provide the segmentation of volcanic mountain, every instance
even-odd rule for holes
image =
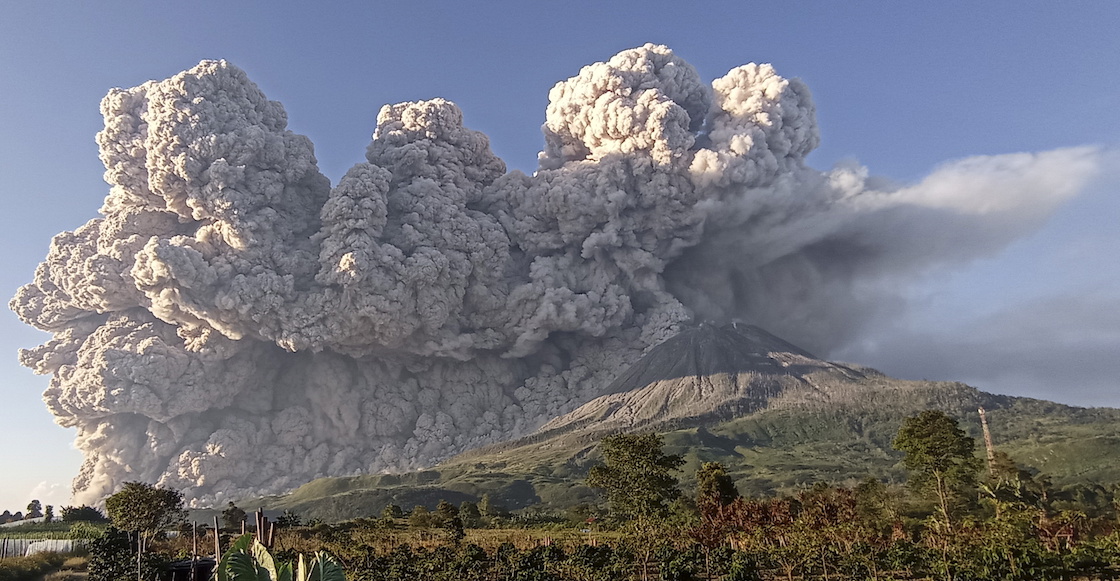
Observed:
[[[532,438],[541,439],[582,430],[594,434],[637,430],[656,431],[668,424],[706,424],[741,416],[768,407],[772,398],[788,392],[815,391],[821,377],[831,383],[865,380],[865,374],[851,367],[819,360],[809,353],[757,327],[733,323],[721,326],[707,322],[684,331],[655,347],[614,381],[604,395],[567,414],[549,421]]]
[[[981,435],[977,408],[985,407],[998,448],[1026,467],[1047,473],[1056,484],[1120,482],[1120,409],[1078,408],[1045,401],[985,393],[962,383],[898,380],[866,367],[825,361],[750,324],[702,324],[688,328],[654,348],[612,382],[603,395],[547,423],[529,436],[463,453],[429,470],[410,474],[321,479],[264,505],[327,519],[352,518],[354,511],[377,514],[385,504],[432,504],[441,497],[456,502],[488,494],[512,508],[543,502],[554,508],[595,500],[595,494],[582,483],[588,467],[598,461],[596,443],[605,435],[623,432],[657,432],[664,435],[667,451],[685,456],[682,480],[687,484],[701,462],[718,461],[726,465],[743,494],[765,494],[793,490],[816,482],[853,483],[867,475],[894,482],[905,478],[899,455],[890,444],[904,418],[926,409],[940,409],[959,419],[961,426],[975,437]]]

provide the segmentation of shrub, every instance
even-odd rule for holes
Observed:
[[[732,557],[727,576],[724,577],[724,581],[761,581],[762,577],[760,576],[756,562],[751,555],[742,552],[738,552]]]
[[[71,524],[68,534],[69,538],[75,540],[90,540],[99,538],[105,534],[105,527],[97,525],[87,521],[77,521]]]
[[[108,519],[102,512],[95,508],[87,505],[83,505],[79,507],[66,506],[62,507],[60,515],[63,522],[79,522],[83,521],[101,523],[107,522]]]
[[[60,567],[65,560],[64,556],[58,553],[39,553],[28,557],[15,557],[0,561],[0,581],[33,581],[42,577],[47,573]]]
[[[110,526],[103,531],[102,535],[91,540],[89,546],[89,581],[128,581],[137,577],[137,561],[134,545],[130,541],[128,533],[114,527]],[[166,564],[166,560],[158,554],[148,553],[142,556],[140,563],[140,574],[143,579],[155,579],[160,571]]]

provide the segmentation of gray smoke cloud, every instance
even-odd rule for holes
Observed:
[[[538,172],[508,172],[483,134],[466,128],[456,105],[441,99],[384,106],[365,158],[334,185],[319,172],[309,139],[286,130],[286,112],[229,62],[208,61],[168,79],[109,93],[101,104],[106,126],[97,138],[110,189],[97,219],[55,237],[45,261],[10,304],[24,322],[54,334],[49,343],[20,353],[21,363],[52,379],[43,397],[60,424],[74,428],[86,461],[74,484],[78,502],[97,501],[130,479],[179,488],[197,504],[289,489],[316,477],[419,468],[469,448],[518,436],[600,394],[616,374],[692,318],[743,319],[825,354],[857,336],[863,326],[902,307],[902,281],[994,252],[1037,226],[1096,173],[1101,152],[1088,148],[968,159],[946,165],[915,186],[892,185],[853,165],[822,172],[806,166],[805,157],[819,142],[814,105],[804,83],[780,77],[770,65],[744,65],[709,84],[665,46],[646,45],[586,67],[551,90]]]

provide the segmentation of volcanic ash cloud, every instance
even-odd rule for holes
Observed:
[[[1099,151],[1083,149],[969,159],[942,167],[918,185],[888,186],[857,166],[817,172],[803,161],[819,140],[812,97],[803,82],[782,78],[768,65],[744,65],[709,84],[665,46],[645,45],[588,67],[552,88],[537,173],[508,172],[484,135],[463,126],[460,109],[441,99],[384,106],[366,156],[334,186],[318,171],[309,140],[286,129],[286,113],[233,65],[210,60],[166,80],[110,92],[101,104],[106,127],[96,136],[110,189],[97,219],[55,237],[45,261],[10,304],[24,322],[54,334],[49,343],[20,353],[21,363],[52,379],[43,397],[60,424],[74,428],[86,461],[74,484],[80,502],[96,501],[130,479],[182,489],[196,503],[282,491],[319,476],[418,468],[469,448],[520,435],[600,394],[615,374],[693,317],[750,321],[823,354],[858,335],[861,325],[899,305],[899,281],[993,252],[1041,223],[1056,205],[1075,194],[1099,166]]]

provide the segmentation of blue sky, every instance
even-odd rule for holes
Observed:
[[[362,157],[382,104],[442,96],[463,108],[467,126],[489,134],[494,151],[513,169],[534,170],[549,87],[586,65],[647,42],[667,44],[709,80],[747,62],[771,62],[783,76],[802,78],[812,90],[823,141],[809,162],[820,170],[851,158],[898,182],[916,181],[944,162],[969,156],[1097,145],[1116,151],[1120,133],[1120,3],[954,2],[923,3],[851,2],[832,10],[823,3],[757,2],[644,2],[193,2],[10,2],[0,9],[0,189],[5,204],[0,292],[8,297],[30,280],[53,235],[93,218],[107,190],[93,137],[102,124],[97,104],[108,90],[168,77],[205,59],[224,58],[244,69],[269,97],[285,104],[290,128],[313,139],[321,170],[334,181]],[[840,355],[904,377],[964,380],[984,389],[1078,404],[1120,406],[1120,308],[1119,174],[1115,164],[1083,194],[1063,207],[1038,232],[1011,245],[1002,253],[912,284],[913,309]],[[33,495],[60,505],[81,459],[71,446],[73,432],[56,426],[39,399],[48,381],[17,365],[15,351],[47,340],[4,309],[0,323],[0,369],[4,479],[0,479],[0,509],[22,510]]]

